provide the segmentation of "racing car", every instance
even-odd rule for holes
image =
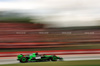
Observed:
[[[20,55],[17,56],[17,60],[21,62],[22,63],[30,62],[34,62],[47,61],[55,61],[59,60],[62,61],[64,59],[61,57],[59,57],[55,55],[46,55],[44,54],[40,55],[37,53],[33,53],[29,55],[18,54]]]

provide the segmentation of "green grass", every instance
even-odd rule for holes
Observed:
[[[39,62],[33,63],[35,62],[29,63],[24,63],[14,64],[0,65],[1,66],[100,66],[100,60],[88,60],[86,61],[65,61],[51,62]]]
[[[65,47],[53,48],[31,48],[25,49],[27,48],[19,49],[0,49],[0,52],[7,52],[20,51],[37,51],[50,50],[73,50],[86,49],[100,49],[100,44],[78,44],[75,46],[71,46]]]

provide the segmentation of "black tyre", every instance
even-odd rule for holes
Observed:
[[[51,61],[57,61],[57,57],[56,56],[52,56],[54,57],[51,57]]]
[[[29,61],[28,60],[26,57],[22,57],[20,61],[21,63],[25,63]]]

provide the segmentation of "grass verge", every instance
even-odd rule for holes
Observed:
[[[1,66],[100,66],[100,60],[87,60],[85,61],[65,61],[51,62],[37,62],[33,63],[35,62],[31,63],[26,63],[12,64],[0,65]]]

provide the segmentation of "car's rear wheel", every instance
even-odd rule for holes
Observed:
[[[54,55],[51,59],[51,61],[57,61],[57,57],[55,56]]]
[[[28,60],[26,57],[22,57],[20,61],[21,63],[25,63],[29,61]]]

